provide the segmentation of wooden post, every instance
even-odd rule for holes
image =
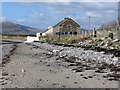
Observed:
[[[91,17],[89,15],[89,36],[90,34],[90,19]]]
[[[93,37],[96,37],[97,35],[96,36],[97,32],[96,34],[96,29],[94,27],[93,32]]]

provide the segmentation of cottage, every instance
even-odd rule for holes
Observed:
[[[63,18],[65,19],[61,21],[54,26],[52,27],[48,27],[48,28],[44,33],[43,31],[42,36],[51,35],[76,35],[80,34],[80,25],[75,22],[75,21],[70,18]]]
[[[53,26],[49,26],[47,30],[46,30],[42,33],[36,33],[36,37],[27,36],[27,41],[24,42],[30,42],[39,41],[40,36],[55,35],[79,35],[80,33],[80,25],[75,22],[75,21],[70,18],[63,18],[65,19],[61,21],[54,26],[52,27]]]

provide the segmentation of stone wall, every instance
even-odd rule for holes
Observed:
[[[115,30],[113,31],[101,30],[97,30],[96,33],[96,37],[98,38],[109,37],[107,36],[111,33],[113,33],[113,38],[115,39],[119,39],[120,41],[120,31]]]
[[[53,33],[55,34],[59,32],[62,33],[77,32],[75,33],[80,34],[80,27],[76,22],[69,18],[65,18],[65,19],[54,26],[53,27]]]
[[[56,34],[56,32],[61,32],[60,29],[60,28],[61,27],[57,26],[53,28],[53,33]]]

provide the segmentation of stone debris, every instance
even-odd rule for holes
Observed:
[[[1,45],[1,49],[2,49],[2,62],[0,61],[0,67],[4,67],[5,64],[11,62],[9,61],[9,58],[14,53],[14,51],[16,49],[17,46],[15,44],[4,44],[4,45]],[[1,63],[2,63],[2,64]]]
[[[25,75],[26,70],[22,69],[21,72],[22,70],[21,77],[22,77],[26,76]]]
[[[83,76],[83,74],[80,74],[80,76]]]
[[[85,76],[82,78],[87,79],[89,78]]]
[[[1,85],[9,84],[7,82],[2,82]]]
[[[99,69],[94,72],[101,73],[105,73],[104,70]]]
[[[27,71],[23,69],[20,71],[25,72]]]
[[[115,72],[119,72],[119,62],[120,64],[119,58],[112,54],[113,55],[109,54],[106,54],[106,52],[114,52],[114,50],[107,50],[100,47],[92,47],[91,49],[86,47],[81,48],[76,46],[76,48],[74,45],[70,45],[56,44],[58,45],[43,43],[32,43],[32,45],[35,45],[39,47],[40,48],[47,50],[49,52],[44,53],[44,54],[49,57],[47,58],[53,58],[51,57],[56,56],[56,59],[54,60],[58,61],[57,63],[59,66],[63,66],[67,68],[71,67],[75,67],[71,70],[74,70],[72,71],[76,73],[79,72],[85,72],[87,70],[95,70],[95,73],[100,73]],[[63,62],[67,62],[68,64],[59,63],[59,61],[60,59]],[[92,78],[92,76],[88,76],[87,78]],[[93,42],[92,40],[87,43],[91,43]],[[48,63],[47,66],[50,66]],[[92,50],[97,50],[95,51]]]
[[[76,84],[77,84],[77,82],[73,82]]]
[[[54,86],[58,85],[57,86],[61,85],[60,84],[56,83],[51,84]]]
[[[88,78],[93,78],[93,76],[88,76]]]
[[[50,66],[49,62],[48,64],[47,62],[47,66]]]
[[[4,81],[5,80],[1,80],[0,78],[0,83],[3,83]]]
[[[46,52],[40,53],[36,53],[36,51],[33,55],[35,59],[36,56],[38,59],[38,61],[33,65],[40,65],[44,67],[44,66],[51,69],[50,70],[40,69],[40,71],[41,73],[48,72],[52,74],[56,73],[57,72],[62,71],[63,73],[64,69],[63,68],[72,70],[70,72],[75,75],[79,75],[80,78],[83,78],[84,81],[91,79],[94,79],[94,77],[100,79],[102,79],[97,77],[100,77],[96,75],[105,75],[101,78],[104,78],[110,80],[119,80],[120,78],[119,70],[120,72],[119,63],[119,58],[115,56],[111,55],[108,54],[108,55],[102,52],[99,48],[100,52],[96,52],[92,50],[86,50],[82,48],[72,47],[67,47],[52,45],[47,44],[43,43],[44,44],[38,43],[32,43],[29,45],[34,44],[34,48],[36,47],[36,45],[38,50],[38,47],[44,50]],[[24,67],[21,67],[24,69],[20,69],[20,74],[22,78],[26,78],[27,72],[27,68],[26,71]],[[67,75],[63,77],[66,79],[64,80],[70,80],[74,77]],[[37,80],[41,82],[38,83],[41,83],[45,81],[48,82],[49,78],[44,79],[46,80],[41,80],[44,78]],[[56,83],[52,83],[54,84],[50,84],[54,87],[57,87],[61,84]],[[91,74],[84,74],[87,72],[89,73],[90,70],[94,72],[92,73],[95,73],[95,75]],[[42,55],[45,56],[45,58],[49,58],[49,60],[44,59],[44,57],[41,60],[40,56]],[[54,68],[58,70],[54,70],[50,67],[55,66],[53,65],[57,66],[58,67]],[[17,65],[20,65],[27,64],[24,62],[20,62],[22,63]],[[11,78],[16,78],[17,75],[14,74],[10,76],[16,76]],[[2,81],[0,81],[1,83],[6,80],[9,80],[9,78],[7,78]],[[6,76],[9,74],[5,72],[3,75]],[[74,82],[73,80],[73,83],[77,84],[80,82]],[[7,84],[8,83],[4,83],[3,85]],[[36,49],[31,48],[34,50],[36,50]],[[113,74],[108,74],[108,73],[112,73]],[[68,86],[64,86],[62,87],[66,87]],[[54,64],[54,65],[52,64],[53,62]],[[56,68],[60,67],[59,68],[59,69]]]
[[[2,72],[2,76],[7,76],[8,74],[8,72],[4,71]]]
[[[84,46],[88,45],[91,46],[95,46],[102,47],[103,49],[103,47],[107,49],[120,49],[120,42],[119,44],[120,40],[116,39],[104,38],[102,39],[92,39],[86,40],[82,42],[79,43],[79,45]]]
[[[9,79],[9,77],[4,76],[6,77],[2,76],[0,79],[0,85],[5,85],[9,83],[7,82]]]
[[[48,53],[45,54],[48,55],[46,54],[50,55],[54,55],[53,51],[54,52],[57,52],[59,57],[60,58],[64,58],[68,61],[72,62],[79,61],[79,59],[82,60],[88,60],[86,59],[97,61],[102,61],[100,62],[104,61],[103,62],[111,63],[115,63],[119,60],[118,59],[117,57],[114,57],[110,55],[106,55],[102,53],[93,51],[91,50],[85,50],[82,48],[77,48],[67,47],[54,45],[50,45],[46,43],[30,43],[33,45],[40,46],[38,47],[49,51],[48,52]]]
[[[42,79],[39,79],[39,81],[42,81]]]
[[[71,70],[74,70],[74,72],[84,72],[85,71],[84,67],[78,67]]]
[[[120,74],[113,73],[111,74],[107,74],[107,76],[105,76],[109,79],[107,80],[120,80]]]
[[[15,76],[15,74],[11,74],[11,76]]]
[[[67,57],[63,58],[68,62],[73,63],[76,61],[76,58],[72,56],[71,57]]]
[[[67,66],[77,66],[77,63],[71,63]]]
[[[62,87],[64,88],[67,87],[63,85]]]
[[[69,79],[71,77],[67,76],[65,78]]]
[[[55,54],[53,55],[58,55],[60,51],[60,50],[54,49],[52,52]]]

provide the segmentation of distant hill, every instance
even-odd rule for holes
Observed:
[[[37,33],[35,32],[42,32],[45,30],[41,29],[37,29],[26,26],[18,24],[17,24],[10,22],[4,22],[0,23],[1,25],[2,23],[2,34],[23,34],[28,35],[32,34],[33,35]]]

